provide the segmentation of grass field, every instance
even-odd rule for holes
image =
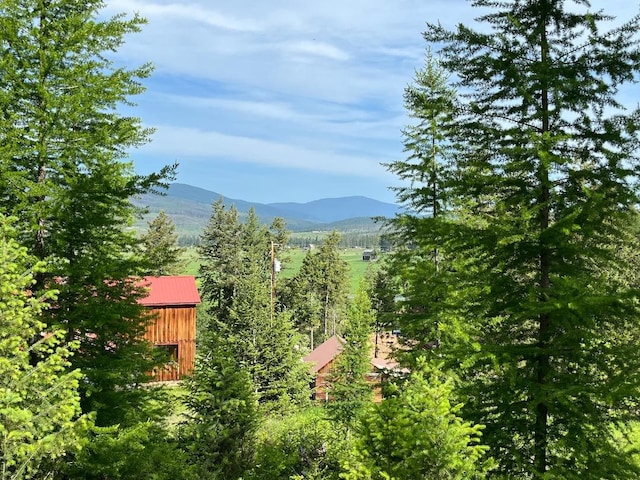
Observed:
[[[379,265],[377,261],[369,262],[362,260],[362,255],[363,249],[359,248],[349,248],[340,250],[342,258],[348,263],[349,273],[350,292],[355,293],[361,278],[365,276],[369,270],[375,270]],[[292,248],[287,250],[288,259],[278,276],[280,278],[291,278],[300,270],[306,251],[299,248]],[[198,271],[199,263],[197,252],[195,248],[188,248],[185,252],[184,256],[185,266],[184,270],[186,275],[197,275]]]
[[[350,292],[354,294],[360,281],[367,273],[367,271],[377,268],[378,264],[376,261],[371,262],[362,260],[362,255],[363,249],[357,248],[347,248],[340,251],[342,257],[347,263],[349,271]],[[278,276],[282,278],[291,278],[300,270],[306,251],[299,248],[293,248],[286,251],[290,259]]]

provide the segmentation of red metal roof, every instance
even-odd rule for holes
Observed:
[[[310,373],[316,373],[340,354],[343,349],[344,340],[334,335],[324,342],[302,359],[305,361],[312,364],[310,368]],[[376,370],[396,370],[398,367],[397,362],[391,358],[391,354],[392,350],[391,343],[397,343],[397,339],[393,336],[388,335],[384,335],[382,339],[378,339],[377,345],[379,350],[378,357],[374,357],[374,343],[376,343],[376,334],[372,334],[371,339],[371,346],[372,346],[370,363]]]
[[[316,373],[343,351],[343,341],[334,335],[318,346],[313,351],[303,358],[304,361],[312,364],[310,368],[310,373]]]
[[[194,276],[163,276],[161,277],[145,277],[142,284],[149,288],[149,293],[147,297],[140,299],[141,304],[147,306],[164,306],[195,305],[201,302]]]

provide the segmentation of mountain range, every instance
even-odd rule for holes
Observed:
[[[337,198],[325,198],[305,203],[285,202],[264,204],[238,199],[227,198],[221,194],[201,188],[181,183],[172,183],[164,196],[147,194],[133,200],[135,204],[148,209],[148,213],[139,227],[145,228],[147,221],[156,216],[162,209],[173,220],[179,234],[200,234],[210,217],[212,203],[221,198],[226,206],[234,205],[242,218],[253,207],[261,222],[269,224],[276,217],[283,217],[287,222],[288,228],[293,231],[332,230],[346,231],[351,230],[377,230],[380,226],[374,222],[373,217],[392,217],[401,211],[399,206],[360,196],[353,196]]]

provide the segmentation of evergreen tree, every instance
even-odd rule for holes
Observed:
[[[348,283],[348,264],[339,254],[340,234],[334,231],[326,238],[318,251],[308,251],[298,274],[288,281],[283,293],[284,297],[283,303],[292,313],[294,323],[301,333],[309,333],[311,339],[310,344],[312,349],[337,332],[345,317],[345,311],[347,303]]]
[[[369,382],[367,376],[372,372],[371,357],[372,350],[371,337],[375,317],[366,283],[362,280],[354,299],[349,304],[346,321],[343,327],[341,338],[343,342],[342,351],[336,360],[335,369],[328,375],[332,401],[327,404],[327,408],[331,417],[347,427],[352,426],[365,406],[373,400],[373,385]]]
[[[137,212],[130,202],[132,196],[150,191],[172,175],[173,167],[165,168],[158,174],[143,177],[135,174],[131,163],[125,160],[128,150],[146,142],[149,134],[137,118],[124,116],[118,112],[118,107],[143,90],[140,81],[150,74],[150,65],[130,70],[116,66],[110,53],[117,50],[127,34],[137,32],[144,21],[139,16],[105,18],[99,14],[104,2],[100,0],[76,1],[5,0],[0,2],[0,47],[3,53],[0,60],[0,102],[1,176],[0,210],[17,215],[21,242],[40,260],[48,259],[46,271],[36,274],[36,289],[56,285],[60,292],[54,307],[44,313],[48,329],[64,329],[67,339],[80,341],[78,352],[71,360],[73,367],[79,367],[85,379],[80,383],[83,412],[96,411],[98,425],[125,424],[141,413],[140,404],[147,392],[137,388],[155,363],[147,344],[140,339],[146,320],[143,309],[136,301],[143,291],[132,278],[143,272],[139,259],[138,239],[127,229]]]
[[[499,465],[496,475],[502,478],[638,478],[638,470],[614,434],[637,418],[640,384],[635,373],[640,367],[636,349],[639,337],[636,285],[612,272],[628,272],[618,239],[629,239],[637,202],[639,111],[626,112],[616,96],[621,85],[634,79],[640,65],[637,33],[639,17],[603,33],[600,24],[611,19],[603,13],[588,11],[588,2],[553,0],[502,1],[476,0],[473,5],[493,10],[479,19],[490,28],[479,32],[462,25],[452,32],[431,24],[425,34],[426,40],[442,47],[442,67],[454,74],[456,91],[463,92],[449,142],[455,149],[455,162],[447,166],[446,185],[452,211],[447,219],[424,220],[424,227],[417,232],[426,244],[440,244],[452,259],[446,279],[453,294],[438,304],[444,311],[442,330],[458,330],[441,344],[438,354],[461,375],[465,417],[486,425],[484,437]],[[427,312],[424,322],[433,322]]]
[[[461,480],[482,479],[492,466],[492,461],[483,459],[487,450],[486,446],[479,445],[482,427],[464,421],[458,414],[461,405],[452,405],[453,386],[436,367],[430,366],[423,358],[418,360],[416,368],[395,392],[367,411],[357,428],[353,456],[346,462],[344,478],[349,480],[386,479],[418,480],[423,479]]]
[[[178,237],[175,231],[175,225],[169,216],[163,210],[154,219],[148,223],[148,230],[141,237],[145,259],[149,265],[146,271],[148,275],[155,276],[178,275],[183,272],[184,268],[182,257],[185,249],[178,246]]]
[[[286,268],[286,265],[290,258],[290,256],[287,251],[290,241],[290,232],[287,228],[286,221],[280,217],[273,218],[273,220],[269,230],[271,235],[273,248],[273,258],[278,260],[280,263],[280,268]]]
[[[194,375],[185,382],[190,394],[185,401],[188,408],[189,421],[183,428],[184,444],[200,474],[200,478],[227,480],[238,479],[252,464],[252,454],[254,447],[254,434],[259,425],[258,408],[258,400],[248,369],[239,368],[234,352],[228,350],[228,344],[221,339],[218,332],[210,331],[204,337],[199,345],[199,352]]]
[[[71,353],[70,347],[61,343],[60,332],[55,332],[45,335],[45,326],[39,319],[41,310],[47,307],[44,301],[55,301],[54,292],[32,292],[35,272],[26,265],[32,263],[25,248],[19,246],[14,237],[16,232],[8,226],[10,221],[0,215],[0,323],[2,327],[0,335],[0,479],[5,480],[19,480],[33,478],[46,478],[51,472],[47,468],[68,451],[78,449],[81,443],[81,429],[87,418],[79,419],[80,407],[78,384],[81,374],[77,371],[65,372]]]
[[[371,301],[372,307],[375,312],[375,324],[374,331],[379,333],[399,328],[398,323],[398,293],[402,289],[396,284],[401,275],[394,275],[391,271],[389,265],[390,259],[394,258],[392,254],[385,256],[377,270],[371,274]]]
[[[304,257],[300,271],[290,279],[286,279],[283,286],[279,290],[279,308],[283,311],[290,312],[292,320],[298,332],[303,335],[308,335],[309,341],[305,343],[311,351],[319,342],[316,333],[321,324],[323,305],[320,294],[314,287],[313,278],[320,274],[318,256],[308,251]]]
[[[348,263],[339,255],[340,235],[337,231],[333,231],[329,236],[325,238],[318,252],[318,258],[320,262],[321,277],[314,279],[319,296],[323,303],[323,332],[325,339],[336,333],[343,319],[347,302],[348,284]]]
[[[241,227],[237,210],[233,204],[227,211],[221,198],[213,204],[210,218],[201,238],[198,249],[201,259],[199,270],[199,277],[201,281],[201,293],[207,304],[207,308],[214,322],[219,320],[225,322],[228,316],[233,297],[237,289],[237,280],[242,267],[241,252],[241,245],[239,245],[240,231]]]
[[[400,300],[396,307],[403,312],[400,321],[390,326],[401,329],[404,338],[419,342],[420,356],[452,335],[460,340],[460,329],[452,327],[454,317],[449,316],[445,322],[443,308],[451,294],[448,277],[451,272],[451,261],[442,248],[442,239],[432,233],[433,225],[451,218],[446,208],[451,208],[450,178],[453,166],[452,130],[457,111],[455,91],[448,83],[448,74],[428,50],[424,68],[416,71],[415,81],[405,89],[404,99],[405,107],[414,123],[403,131],[405,152],[409,155],[407,159],[394,162],[387,166],[403,180],[409,181],[409,185],[396,188],[398,200],[405,204],[410,214],[399,215],[387,222],[391,229],[390,237],[396,247],[385,266],[385,277],[401,278]],[[387,288],[397,288],[396,283],[387,278],[391,283]]]
[[[201,291],[208,304],[207,308],[211,321],[209,328],[218,332],[210,348],[215,348],[215,341],[222,342],[224,349],[232,354],[238,369],[244,369],[249,375],[261,404],[301,403],[307,396],[307,374],[295,347],[299,344],[289,316],[284,312],[275,312],[272,297],[272,276],[271,251],[273,243],[277,243],[267,227],[260,224],[257,216],[253,210],[249,211],[244,223],[239,222],[237,212],[232,206],[228,211],[219,200],[214,205],[211,219],[202,239],[200,250],[202,256],[201,267],[202,284]]]
[[[414,81],[406,87],[404,94],[404,105],[413,123],[403,130],[404,150],[408,155],[407,159],[393,162],[387,166],[401,179],[410,181],[409,187],[394,187],[399,201],[418,213],[430,214],[431,218],[436,218],[446,209],[446,183],[442,177],[446,175],[448,171],[446,167],[452,165],[452,153],[450,133],[456,113],[455,90],[448,84],[448,74],[433,56],[432,52],[428,50],[424,67],[416,71]]]

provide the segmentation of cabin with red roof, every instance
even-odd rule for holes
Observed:
[[[343,340],[339,337],[334,335],[321,344],[309,354],[302,359],[310,364],[309,371],[313,377],[312,387],[313,391],[312,398],[318,401],[330,401],[330,376],[335,366],[336,361],[343,349]],[[382,397],[380,383],[383,375],[398,368],[396,363],[392,358],[392,350],[398,342],[394,335],[376,333],[371,336],[371,356],[370,360],[371,370],[366,376],[366,380],[371,384],[374,391],[374,401],[380,401]]]
[[[172,361],[164,367],[154,372],[154,376],[157,381],[174,381],[179,380],[192,372],[195,364],[196,310],[196,306],[201,302],[194,276],[163,276],[161,277],[147,277],[143,279],[144,284],[149,290],[148,295],[140,300],[140,303],[151,310],[154,318],[147,327],[144,337],[156,347],[166,349]]]
[[[309,370],[313,377],[313,381],[312,385],[313,391],[312,396],[315,400],[328,401],[329,397],[328,378],[330,375],[336,360],[343,349],[343,342],[338,336],[334,335],[328,339],[313,350],[313,351],[303,358],[304,361],[311,364]]]

